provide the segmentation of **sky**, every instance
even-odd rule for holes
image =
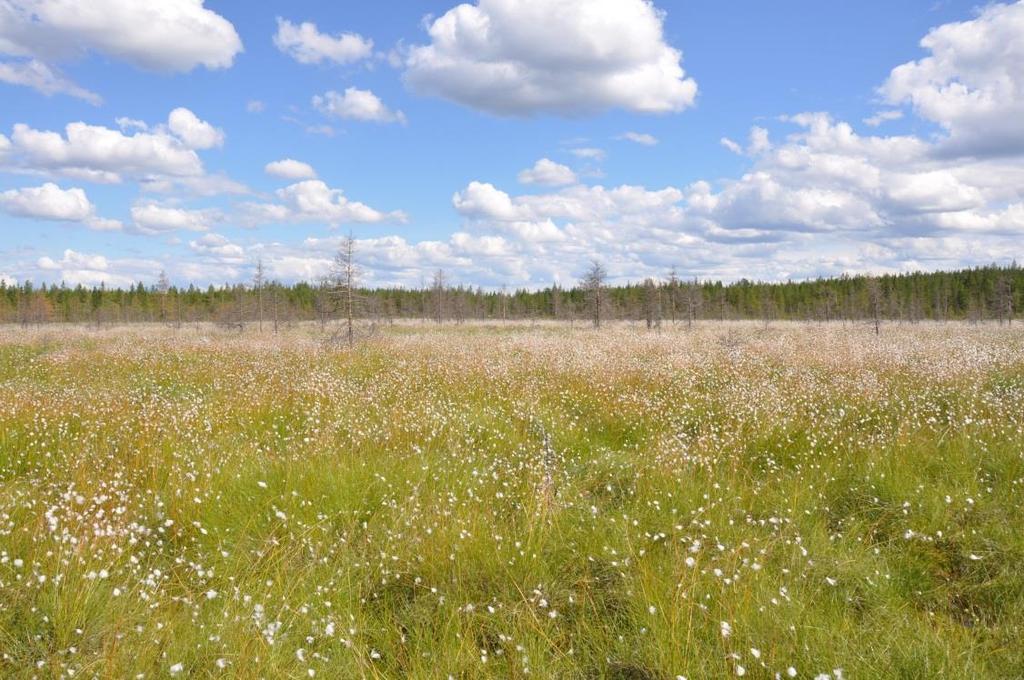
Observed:
[[[251,281],[257,261],[278,281],[316,280],[327,274],[341,239],[352,234],[366,285],[422,286],[438,268],[454,283],[492,288],[573,285],[596,258],[616,282],[677,274],[682,278],[783,280],[856,273],[948,269],[1021,260],[1024,238],[1024,2],[979,5],[955,0],[744,3],[717,0],[511,0],[371,2],[200,0],[0,0],[0,280],[115,286],[154,283],[163,270],[175,284],[217,285]]]

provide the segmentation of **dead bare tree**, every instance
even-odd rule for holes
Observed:
[[[332,263],[331,279],[332,294],[336,297],[345,319],[344,336],[349,347],[354,346],[356,333],[355,320],[360,304],[358,289],[360,274],[359,267],[355,260],[356,242],[350,233],[341,243]]]
[[[599,328],[602,320],[602,309],[606,303],[604,293],[605,281],[608,273],[598,261],[594,260],[584,276],[582,281],[583,287],[586,292],[591,314],[592,321],[595,328]]]
[[[265,280],[265,272],[261,257],[256,264],[253,282],[257,294],[258,316],[258,329],[261,334],[263,330],[263,291]]]

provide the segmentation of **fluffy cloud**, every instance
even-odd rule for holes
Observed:
[[[265,167],[265,172],[269,175],[280,178],[293,180],[310,179],[314,179],[318,176],[311,165],[289,158],[268,163]]]
[[[0,192],[0,209],[13,216],[44,220],[82,223],[95,230],[106,231],[121,230],[122,224],[118,221],[97,217],[95,208],[82,188],[62,189],[54,183],[46,183],[40,186],[17,189]]]
[[[963,161],[948,159],[936,151],[946,140],[930,143],[911,136],[858,136],[849,125],[820,113],[796,115],[788,118],[799,130],[773,146],[764,130],[756,128],[747,152],[754,156],[754,168],[740,179],[728,182],[717,195],[707,190],[691,211],[727,229],[753,228],[788,231],[867,231],[865,238],[879,239],[908,233],[935,234],[969,224],[972,230],[982,230],[985,224],[1004,231],[1013,221],[997,217],[1022,202],[1017,188],[1022,172],[993,160]]]
[[[753,229],[764,230],[821,232],[864,229],[882,226],[883,222],[871,202],[856,193],[823,186],[792,185],[768,172],[760,171],[747,174],[713,197],[713,208],[705,212],[694,211],[712,220],[723,229],[732,230]]]
[[[42,62],[35,59],[0,62],[0,81],[16,85],[28,86],[45,95],[64,94],[84,100],[94,105],[99,105],[102,101],[99,95],[77,85],[58,73]]]
[[[432,22],[428,28],[431,44],[411,47],[406,60],[405,80],[416,91],[443,97],[468,106],[500,115],[529,115],[539,113],[575,115],[615,108],[644,113],[679,112],[693,104],[698,86],[683,73],[681,52],[665,43],[662,26],[663,14],[646,0],[480,0],[475,4],[460,4]]]
[[[245,262],[245,251],[243,247],[233,243],[223,235],[210,233],[189,242],[189,247],[193,252],[210,260],[220,263],[232,265],[239,265]]]
[[[453,205],[459,213],[467,217],[503,221],[540,220],[556,218],[597,223],[614,216],[649,214],[660,211],[659,218],[667,217],[664,212],[683,199],[684,193],[671,186],[660,190],[649,190],[641,186],[625,185],[609,189],[602,186],[572,186],[554,193],[513,197],[490,184],[475,181],[453,196]]]
[[[453,281],[485,285],[549,285],[554,279],[571,285],[596,254],[617,280],[664,276],[674,266],[685,276],[725,278],[799,278],[859,271],[892,271],[1006,259],[1019,250],[1019,236],[1024,230],[1024,205],[1011,203],[997,208],[993,197],[1013,198],[1006,179],[980,187],[971,177],[993,177],[994,167],[936,167],[944,162],[930,158],[927,145],[908,138],[858,137],[844,124],[817,113],[791,117],[797,131],[780,140],[765,139],[749,173],[735,180],[656,189],[633,185],[613,187],[575,185],[538,194],[513,195],[486,182],[471,182],[451,199],[465,224],[448,238],[415,242],[396,235],[359,239],[356,252],[370,285],[420,285],[427,271],[446,268]],[[257,244],[244,248],[219,235],[207,234],[188,243],[198,262],[178,268],[181,275],[204,281],[245,280],[250,274],[248,265],[258,254],[270,276],[282,280],[315,279],[327,272],[339,238],[308,238],[299,245]],[[279,193],[280,203],[257,206],[255,212],[277,213],[281,220],[325,222],[347,209],[339,194],[301,182]]]
[[[522,170],[518,175],[519,182],[525,184],[537,184],[549,186],[559,186],[577,183],[577,177],[570,167],[555,162],[544,157],[536,162],[532,168]]]
[[[506,253],[517,253],[514,269],[525,272],[537,267],[550,273],[561,271],[563,277],[570,273],[564,267],[585,266],[587,258],[597,253],[609,255],[655,241],[664,252],[672,252],[675,244],[692,242],[692,238],[681,232],[683,217],[681,206],[684,195],[680,190],[669,187],[659,190],[649,190],[641,186],[625,185],[613,188],[577,185],[547,194],[512,196],[488,183],[472,182],[453,196],[453,207],[466,218],[477,247],[494,247],[496,242],[478,241],[486,237],[501,237]],[[455,235],[449,246],[458,254],[470,243],[466,238]],[[504,264],[512,266],[506,256]]]
[[[40,258],[38,262],[39,266],[44,269],[58,269],[64,267],[70,267],[95,270],[106,270],[108,266],[107,258],[101,255],[92,255],[80,253],[69,249],[64,251],[64,255],[61,261],[55,261],[51,258],[45,256]]]
[[[331,91],[313,97],[313,106],[326,115],[347,119],[385,123],[406,123],[406,117],[401,111],[391,111],[372,91],[349,87],[342,93]]]
[[[599,255],[615,277],[661,276],[672,266],[707,277],[799,278],[854,272],[956,267],[980,262],[1005,261],[1019,255],[1019,240],[1024,233],[1024,204],[1019,193],[1024,177],[1020,158],[953,159],[937,151],[946,140],[926,140],[913,136],[859,136],[849,124],[822,113],[802,113],[785,118],[789,133],[774,139],[765,128],[753,127],[746,148],[732,141],[732,150],[749,158],[751,168],[738,178],[654,190],[633,184],[612,188],[576,185],[548,193],[513,195],[487,182],[473,181],[453,196],[453,206],[466,220],[464,229],[442,244],[451,258],[472,260],[469,270],[492,282],[499,271],[523,273],[516,285],[541,285],[556,275],[565,279],[583,270],[589,258]]]
[[[751,128],[749,136],[748,154],[756,156],[765,153],[771,149],[771,143],[769,139],[769,134],[767,130],[759,126],[755,126]]]
[[[274,43],[280,50],[302,64],[317,64],[326,60],[341,64],[351,63],[370,57],[373,51],[373,41],[353,33],[342,33],[335,37],[319,31],[315,23],[305,22],[297,25],[278,17],[278,30],[274,37]]]
[[[358,257],[372,283],[419,286],[426,272],[442,266],[455,281],[486,285],[545,285],[556,279],[571,284],[594,256],[600,256],[615,279],[660,276],[677,266],[681,275],[722,278],[798,278],[854,272],[956,267],[1019,257],[1024,225],[1024,151],[1009,143],[995,155],[985,146],[1018,123],[1007,114],[1004,130],[983,116],[953,115],[941,106],[932,118],[943,130],[934,136],[859,134],[852,125],[821,112],[800,113],[752,127],[747,141],[734,136],[731,147],[746,159],[747,168],[737,177],[665,187],[585,185],[578,183],[521,193],[483,181],[471,181],[451,198],[462,225],[447,238],[415,242],[394,234],[358,240]],[[299,245],[234,243],[208,231],[186,244],[196,262],[178,265],[178,275],[216,282],[246,278],[254,255],[260,255],[272,276],[285,280],[316,278],[326,272],[339,241],[335,238],[308,238]],[[1013,86],[1017,44],[1004,41],[1004,51],[993,54],[988,42],[975,45],[983,64],[969,64],[965,40],[933,39],[933,59],[954,43],[957,58],[943,60],[944,75],[933,82],[916,77],[928,59],[894,70],[885,88],[898,82],[894,103],[907,103],[924,116],[930,87],[943,99],[962,86],[989,98],[1009,113],[1022,98],[999,89]],[[401,213],[385,213],[355,201],[311,177],[277,191],[273,201],[243,204],[239,217],[247,224],[278,223],[341,224],[405,219]],[[123,139],[152,135],[170,138],[173,148],[192,151],[167,130],[123,120]],[[220,218],[211,212],[200,218],[172,205],[162,205],[166,223],[212,226]],[[988,25],[1017,6],[989,6],[972,21]],[[540,184],[556,162],[524,170],[523,180]],[[569,152],[592,161],[604,156],[600,149],[578,148]],[[479,5],[463,5],[476,13],[504,4],[482,0]],[[896,116],[887,109],[876,115],[879,123]],[[960,69],[983,71],[990,76],[960,75]],[[6,153],[23,156],[15,139]],[[451,38],[463,45],[472,32]],[[200,174],[173,181],[202,180]],[[946,36],[943,26],[929,36]]]
[[[275,192],[280,202],[274,203],[249,203],[242,206],[248,224],[303,222],[320,222],[335,226],[346,223],[404,222],[406,218],[403,212],[397,211],[385,213],[358,202],[349,200],[341,190],[331,188],[321,180],[307,180],[290,185]]]
[[[131,209],[131,214],[134,225],[133,231],[148,235],[152,235],[181,230],[192,231],[206,231],[210,229],[211,224],[219,219],[219,213],[211,210],[190,210],[151,203],[134,205]]]
[[[181,190],[200,195],[227,193],[247,193],[249,188],[222,175],[206,175],[197,151],[221,145],[224,138],[223,132],[197,117],[189,109],[179,108],[170,113],[167,123],[151,126],[143,121],[125,118],[116,119],[120,130],[79,122],[68,123],[63,133],[35,129],[23,124],[15,124],[10,140],[0,134],[0,159],[7,155],[8,166],[24,172],[61,176],[98,183],[119,183],[128,180],[138,181],[147,190],[165,192]]]
[[[242,44],[232,24],[221,16],[203,6],[203,0],[163,0],[159,3],[137,2],[130,0],[5,0],[0,6],[0,52],[12,55],[34,57],[50,62],[76,57],[88,51],[95,51],[148,70],[185,72],[201,65],[213,69],[230,67],[236,54],[242,50]]]
[[[491,184],[473,181],[463,190],[454,194],[452,201],[455,208],[462,215],[473,217],[482,217],[505,221],[517,219],[526,219],[528,214],[512,204],[511,197],[506,193],[499,190]]]
[[[170,112],[168,120],[168,127],[171,133],[181,140],[187,148],[199,150],[222,146],[224,139],[223,131],[200,119],[191,111],[187,108],[179,107]]]
[[[89,52],[97,52],[150,71],[187,72],[200,65],[213,69],[229,67],[243,47],[233,25],[221,16],[203,6],[203,0],[165,0],[155,3],[126,0],[4,0],[0,5],[0,55],[15,58],[0,62],[0,80],[31,87],[46,95],[61,93],[99,104],[99,96],[69,81],[52,67],[56,62],[77,58]]]
[[[0,207],[9,214],[17,216],[48,220],[80,222],[85,220],[95,213],[95,207],[89,200],[84,190],[77,188],[64,190],[52,183],[47,183],[42,186],[10,190],[0,193]]]
[[[503,281],[520,279],[526,274],[517,263],[515,249],[503,247],[505,240],[499,237],[480,237],[461,232],[444,241],[431,240],[411,242],[400,236],[358,239],[356,243],[356,256],[363,269],[364,281],[369,285],[402,285],[412,287],[421,286],[424,273],[442,268],[462,279],[499,285]],[[283,280],[317,280],[329,272],[332,259],[340,244],[340,238],[307,238],[299,247],[267,246],[259,249],[267,270],[273,278]]]
[[[264,264],[271,278],[282,281],[316,281],[325,277],[330,273],[332,265],[331,256],[318,256],[310,254],[286,254],[282,253],[268,257]]]
[[[917,114],[941,125],[949,136],[938,150],[944,154],[961,155],[998,155],[1024,152],[1024,5],[1024,1],[1010,4],[988,5],[975,19],[944,25],[934,29],[922,39],[921,46],[930,52],[930,56],[897,66],[880,90],[892,104],[910,103]]]
[[[458,280],[488,285],[549,285],[554,279],[570,283],[598,253],[616,274],[629,276],[660,275],[672,265],[706,260],[706,256],[693,248],[699,241],[683,231],[681,206],[685,199],[683,192],[672,187],[656,190],[630,185],[611,188],[579,185],[544,194],[512,196],[488,183],[472,182],[453,196],[453,205],[466,219],[465,228],[440,241],[430,240],[415,243],[396,236],[358,241],[359,261],[383,283],[416,285],[426,271],[442,267]],[[328,258],[337,241],[333,239],[310,239],[303,245],[308,258]]]
[[[356,257],[362,269],[362,281],[368,285],[403,285],[413,287],[421,285],[424,273],[441,268],[473,280],[509,281],[521,278],[525,272],[507,258],[516,256],[514,250],[503,246],[506,241],[502,237],[478,236],[460,232],[445,241],[432,240],[411,242],[400,236],[391,235],[373,238],[364,238],[356,240]],[[282,281],[316,281],[329,273],[334,256],[341,244],[341,237],[311,237],[294,246],[277,243],[258,243],[246,248],[247,260],[250,264],[246,278],[251,277],[251,263],[257,258],[262,261],[270,278]]]
[[[48,274],[50,278],[65,282],[70,285],[97,286],[103,284],[109,287],[120,287],[125,288],[131,286],[142,277],[137,274],[144,274],[146,278],[154,278],[160,263],[148,261],[126,260],[111,261],[103,255],[83,253],[67,248],[59,261],[47,256],[39,258],[36,265],[43,274]]]
[[[27,167],[99,182],[120,182],[125,177],[144,177],[152,175],[181,176],[195,176],[203,174],[203,166],[197,154],[174,137],[161,132],[140,132],[130,135],[108,128],[76,122],[67,125],[63,136],[58,132],[36,130],[24,124],[15,124],[11,138],[13,152]]]

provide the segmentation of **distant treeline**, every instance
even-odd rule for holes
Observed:
[[[426,318],[448,323],[480,319],[557,319],[587,322],[600,313],[600,320],[635,320],[650,323],[689,323],[703,319],[812,320],[829,321],[879,318],[894,321],[944,320],[1003,321],[1015,318],[1024,304],[1024,270],[1015,263],[1006,267],[994,265],[950,272],[912,273],[872,277],[852,276],[796,282],[771,283],[742,280],[732,283],[680,280],[674,276],[619,286],[604,286],[600,277],[577,287],[506,291],[447,285],[444,273],[439,271],[432,285],[421,289],[396,288],[358,289],[358,317],[368,319]],[[58,286],[5,285],[0,281],[0,323],[39,324],[57,322],[106,324],[152,322],[175,324],[214,322],[229,325],[260,323],[265,327],[314,320],[325,323],[341,317],[338,288],[330,283],[285,285],[272,282],[204,288],[170,286],[162,276],[162,285],[117,289]]]

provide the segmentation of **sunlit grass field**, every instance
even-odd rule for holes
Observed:
[[[705,323],[655,332],[624,324],[599,330],[551,324],[397,325],[350,350],[325,344],[317,325],[264,334],[204,328],[0,329],[0,677],[495,678],[1013,678],[1024,674],[1024,328],[951,324],[887,325],[878,338],[866,325]]]

